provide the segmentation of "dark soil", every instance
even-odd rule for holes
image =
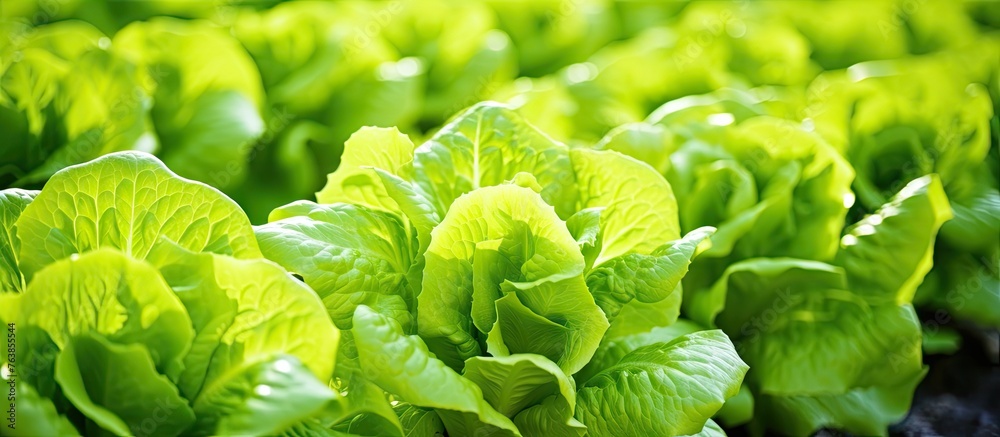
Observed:
[[[924,357],[931,369],[917,390],[912,409],[906,419],[890,429],[891,436],[908,437],[924,436],[989,437],[1000,436],[1000,334],[995,330],[983,330],[966,326],[958,328],[962,335],[962,346],[954,355]]]

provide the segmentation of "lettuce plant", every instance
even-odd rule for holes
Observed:
[[[854,173],[847,161],[820,137],[794,122],[769,115],[781,112],[749,93],[730,89],[724,89],[711,94],[685,97],[668,103],[649,116],[646,122],[620,126],[595,146],[600,149],[615,150],[646,161],[658,169],[671,184],[677,194],[682,229],[689,230],[710,225],[719,229],[712,239],[714,245],[693,264],[691,274],[684,279],[688,293],[708,289],[732,263],[756,257],[787,257],[823,261],[831,261],[836,252],[848,209],[854,198],[850,186]]]
[[[567,148],[536,130],[509,108],[486,102],[464,112],[418,148],[396,129],[364,128],[346,143],[342,164],[317,195],[319,203],[300,201],[274,210],[269,223],[255,229],[263,254],[301,277],[322,299],[332,320],[344,331],[336,383],[362,414],[336,429],[367,435],[409,433],[428,427],[454,435],[645,435],[687,435],[719,429],[708,420],[738,390],[746,368],[721,330],[675,329],[681,296],[679,281],[712,230],[704,227],[680,238],[673,194],[668,184],[646,165],[614,152]],[[415,411],[438,416],[440,421],[409,422]],[[387,402],[386,393],[399,403],[395,412]]]
[[[159,435],[276,434],[320,412],[338,395],[326,386],[333,370],[339,335],[316,294],[281,268],[262,258],[249,221],[236,204],[209,186],[179,178],[151,155],[125,151],[56,172],[42,191],[4,190],[0,199],[3,214],[2,269],[0,320],[17,339],[15,359],[5,358],[4,378],[16,382],[17,429],[4,429],[5,435]]]
[[[133,65],[121,57],[102,49],[108,42],[102,33],[86,23],[64,22],[46,26],[11,44],[0,47],[0,54],[6,62],[0,63],[0,128],[4,133],[6,144],[0,150],[0,187],[39,185],[61,168],[93,159],[110,152],[136,149],[153,151],[157,144],[147,117],[150,101]]]
[[[921,363],[921,327],[911,303],[921,281],[930,269],[937,230],[953,216],[940,176],[925,176],[908,183],[896,196],[845,230],[844,224],[855,197],[851,187],[855,172],[840,152],[805,125],[772,116],[784,111],[748,93],[725,89],[710,95],[692,96],[670,102],[653,113],[645,123],[627,125],[614,130],[596,147],[623,152],[647,161],[665,175],[677,194],[682,230],[714,225],[713,247],[695,260],[685,281],[684,314],[699,324],[721,328],[731,337],[741,357],[752,367],[745,382],[746,397],[753,396],[753,404],[730,405],[722,416],[730,426],[752,419],[751,428],[804,436],[827,426],[865,435],[880,435],[907,412],[915,389],[925,373]]]
[[[1000,296],[995,291],[1000,278],[996,265],[1000,249],[995,243],[1000,237],[1000,165],[996,137],[997,117],[995,100],[1000,90],[995,79],[998,69],[978,58],[1000,53],[1000,45],[991,40],[975,53],[956,52],[902,61],[887,61],[858,64],[843,72],[829,72],[816,81],[807,113],[815,120],[817,130],[845,155],[855,168],[857,176],[852,185],[859,201],[851,211],[856,215],[871,213],[910,180],[928,173],[939,174],[955,218],[944,225],[937,242],[936,267],[916,297],[920,304],[944,310],[951,316],[990,326],[1000,326]]]
[[[937,229],[952,216],[939,179],[935,175],[914,180],[880,210],[848,228],[835,258],[830,262],[785,258],[755,258],[733,263],[709,290],[689,295],[684,310],[694,321],[721,328],[733,338],[741,357],[754,369],[745,381],[756,398],[753,427],[766,428],[793,435],[808,434],[826,426],[864,435],[885,435],[887,426],[902,419],[908,410],[913,393],[926,371],[921,362],[921,329],[911,302],[918,285],[929,270]]]

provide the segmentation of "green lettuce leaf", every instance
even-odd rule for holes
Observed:
[[[464,194],[482,187],[497,185],[512,179],[519,172],[531,173],[543,188],[541,195],[544,200],[555,208],[560,217],[567,217],[576,211],[576,189],[568,148],[546,136],[524,121],[522,117],[502,105],[486,101],[471,108],[443,127],[428,141],[415,149],[413,160],[413,178],[422,190],[430,195],[440,216],[444,217],[454,201]]]
[[[229,254],[242,258],[260,258],[260,253],[249,222],[237,205],[219,192],[202,184],[179,178],[152,155],[135,152],[122,152],[105,156],[85,164],[68,168],[53,176],[31,204],[27,206],[16,223],[18,237],[21,241],[20,265],[25,277],[29,280],[46,265],[74,254],[82,253],[104,247],[114,247],[134,258],[143,259],[160,237],[165,237],[190,250]]]
[[[189,427],[195,420],[194,412],[169,379],[158,373],[147,348],[135,343],[123,345],[114,343],[94,331],[87,331],[69,339],[56,362],[55,377],[67,399],[99,428],[92,428],[88,425],[87,434],[106,435],[137,435],[141,434],[178,435]]]
[[[16,381],[16,404],[9,396],[5,396],[4,401],[0,403],[6,412],[13,407],[17,413],[18,419],[15,429],[4,426],[4,435],[15,437],[30,437],[44,435],[77,436],[82,435],[67,417],[57,410],[51,399],[42,396],[30,385],[22,380]],[[0,379],[5,386],[8,384],[8,379],[5,377]]]
[[[558,424],[563,425],[571,419],[576,399],[576,390],[569,377],[553,362],[540,355],[526,354],[517,354],[504,357],[473,357],[467,361],[463,376],[475,383],[482,389],[484,398],[500,413],[512,418],[532,406],[539,405],[550,396],[556,396],[563,405],[559,409],[567,414]]]
[[[841,241],[842,249],[838,254],[837,262],[844,267],[851,289],[863,291],[870,300],[880,295],[890,302],[903,303],[912,301],[917,288],[931,268],[934,243],[939,229],[953,215],[939,178],[935,174],[911,181],[889,202],[870,215],[846,229]]]
[[[25,290],[27,283],[19,267],[20,241],[17,237],[14,225],[26,206],[37,196],[38,192],[18,189],[9,189],[0,191],[0,232],[0,272],[0,292],[8,291],[19,292]]]
[[[271,215],[271,223],[256,228],[257,239],[265,256],[298,275],[319,294],[334,322],[342,329],[349,329],[354,310],[359,305],[366,305],[394,318],[409,332],[413,328],[412,313],[416,308],[415,285],[409,282],[407,275],[413,265],[417,243],[406,224],[396,215],[358,205],[342,203],[323,205],[305,201],[299,201],[274,210]]]
[[[721,331],[715,330],[684,335],[668,343],[658,343],[638,348],[627,354],[614,365],[607,368],[584,383],[579,390],[577,417],[588,429],[589,433],[628,436],[659,435],[688,435],[700,432],[708,421],[722,406],[726,399],[736,395],[748,368],[739,357],[726,336]]]
[[[558,349],[548,356],[571,374],[578,370],[588,361],[608,324],[587,289],[583,275],[584,261],[573,238],[552,207],[544,203],[538,194],[526,188],[505,185],[479,189],[458,199],[438,227],[434,229],[430,246],[425,254],[426,264],[422,291],[418,298],[418,331],[438,357],[455,369],[461,369],[465,359],[482,354],[476,337],[491,330],[497,320],[499,329],[519,322],[517,314],[508,320],[498,305],[496,316],[488,310],[472,312],[475,299],[488,305],[505,295],[513,294],[527,312],[541,319],[558,320],[569,337],[563,341],[536,336],[534,340],[547,343]],[[500,240],[497,248],[491,249],[505,262],[475,268],[475,255],[489,249],[476,244],[492,240]],[[546,354],[531,348],[516,351]],[[474,322],[470,314],[481,319]]]
[[[715,229],[707,227],[694,230],[682,239],[665,244],[648,255],[632,253],[616,257],[587,273],[587,285],[596,300],[613,326],[623,307],[633,301],[650,304],[667,299],[671,293],[681,293],[677,289],[700,244],[706,241]],[[679,305],[681,301],[674,300]]]
[[[60,350],[66,348],[76,336],[92,331],[118,344],[138,344],[146,347],[158,371],[174,378],[182,371],[182,359],[190,347],[194,334],[188,314],[181,302],[154,268],[145,262],[132,259],[112,249],[101,249],[55,262],[41,271],[22,296],[18,310],[17,325],[22,328],[34,327],[43,331]],[[25,353],[43,349],[43,344],[25,341]],[[79,302],[91,302],[82,307]]]
[[[38,186],[57,171],[67,166],[83,163],[107,153],[126,150],[156,151],[157,143],[147,119],[150,106],[149,96],[144,90],[136,67],[122,57],[100,48],[99,41],[107,39],[100,31],[83,22],[61,22],[37,27],[11,40],[22,43],[16,49],[20,62],[4,62],[0,69],[0,126],[14,147],[4,147],[0,154],[0,186]],[[10,60],[14,54],[6,54],[5,59]]]
[[[203,398],[226,389],[226,384],[231,384],[234,377],[261,362],[270,361],[279,355],[291,356],[321,381],[328,381],[332,374],[339,334],[313,291],[278,266],[266,260],[240,260],[227,256],[208,253],[193,253],[164,240],[150,252],[149,261],[159,268],[163,277],[186,308],[195,331],[195,337],[190,350],[184,358],[185,368],[177,381],[182,393],[201,408],[215,408]]]
[[[374,312],[366,306],[359,306],[354,317],[353,330],[362,367],[371,380],[388,392],[413,405],[436,409],[449,432],[459,435],[473,434],[477,431],[516,436],[521,435],[510,420],[495,410],[483,397],[483,392],[476,384],[462,377],[443,362],[433,357],[419,337],[404,335],[398,323]]]
[[[311,417],[336,398],[336,394],[321,381],[294,356],[276,355],[266,360],[249,363],[229,372],[200,395],[192,404],[197,420],[195,426],[201,435],[275,435],[295,426]]]

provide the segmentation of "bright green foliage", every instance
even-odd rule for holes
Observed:
[[[18,189],[0,190],[0,232],[0,267],[0,291],[23,291],[26,287],[26,282],[21,272],[18,259],[20,255],[20,241],[16,235],[15,223],[26,206],[37,196],[38,192]]]
[[[5,145],[0,150],[0,184],[17,186],[38,185],[61,168],[88,161],[107,153],[124,150],[153,151],[157,144],[146,118],[150,99],[143,89],[135,66],[116,54],[100,49],[99,44],[104,35],[88,24],[66,22],[51,25],[30,33],[19,49],[21,61],[0,63],[0,123],[5,134]],[[14,47],[6,45],[0,51],[5,59],[12,54]]]
[[[911,302],[916,281],[928,271],[933,248],[929,243],[950,213],[939,178],[930,175],[913,181],[879,211],[848,229],[834,264],[790,258],[757,258],[734,263],[711,289],[695,294],[684,305],[694,320],[721,328],[730,335],[741,357],[754,369],[747,381],[757,398],[755,419],[783,432],[800,435],[828,425],[864,434],[884,434],[887,426],[905,416],[913,390],[926,371],[921,362],[921,328]]]
[[[3,0],[0,39],[0,321],[18,349],[0,370],[17,392],[18,428],[0,427],[0,435],[96,435],[483,436],[726,435],[720,425],[760,434],[809,435],[821,430],[880,436],[905,415],[926,372],[922,356],[968,351],[970,326],[1000,327],[1000,38],[1000,10],[987,1],[644,2],[593,0],[523,2],[434,0],[374,2]]]
[[[387,396],[411,406],[407,411],[434,411],[451,435],[473,435],[484,432],[506,435],[615,435],[620,431],[594,415],[635,418],[638,432],[657,434],[697,433],[738,389],[747,368],[720,330],[694,341],[712,350],[688,351],[684,342],[665,347],[674,337],[649,337],[643,345],[656,350],[643,358],[644,389],[597,392],[600,376],[615,379],[623,357],[607,355],[597,363],[590,359],[617,336],[638,335],[653,329],[668,329],[677,319],[681,299],[680,280],[714,229],[704,227],[680,239],[676,205],[670,186],[650,167],[616,152],[571,149],[547,137],[503,105],[485,103],[470,108],[417,148],[396,129],[364,128],[347,141],[342,165],[317,196],[323,204],[301,201],[274,210],[270,223],[256,228],[262,252],[313,287],[345,334],[338,363],[338,384],[361,415],[335,429],[365,435],[406,433],[411,424],[389,412]],[[644,418],[647,399],[679,397],[690,400],[672,405],[660,416]],[[714,381],[690,394],[683,390],[700,376],[685,379],[690,370]],[[671,364],[682,355],[698,361],[696,370]],[[584,410],[576,391],[595,385]],[[585,366],[590,370],[585,380],[572,378]],[[619,401],[630,405],[625,411],[614,410]],[[433,429],[433,422],[420,422],[421,429]]]
[[[701,418],[715,414],[728,397],[735,396],[740,387],[733,381],[739,381],[748,368],[736,354],[725,334],[716,330],[685,335],[668,343],[656,343],[635,349],[582,385],[579,392],[580,419],[594,434],[635,436],[652,435],[687,435],[699,432],[706,424]]]
[[[231,188],[245,178],[247,157],[265,127],[260,114],[263,96],[258,70],[241,46],[222,32],[204,23],[192,23],[166,18],[159,18],[146,22],[134,23],[119,31],[112,41],[112,48],[144,71],[144,87],[154,101],[149,113],[159,138],[161,159],[182,176],[202,181],[221,189]]]
[[[22,213],[16,225],[21,246],[20,268],[28,280],[45,265],[68,256],[104,247],[116,248],[137,259],[144,259],[160,238],[168,238],[191,250],[221,253],[243,258],[259,256],[259,251],[248,221],[236,204],[210,187],[178,178],[160,162],[146,153],[122,153],[103,157],[83,166],[67,168],[49,181],[46,187]]]
[[[276,265],[261,258],[248,221],[231,200],[206,185],[178,178],[150,155],[126,151],[57,172],[40,193],[10,190],[3,192],[5,227],[0,253],[18,255],[5,257],[2,276],[28,283],[0,295],[4,330],[17,338],[15,360],[5,359],[4,379],[9,368],[16,379],[19,422],[12,435],[181,435],[272,435],[307,422],[339,396],[326,385],[332,375],[340,335],[313,291]]]

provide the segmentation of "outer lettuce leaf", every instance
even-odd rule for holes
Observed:
[[[710,418],[720,409],[727,398],[736,395],[748,368],[739,357],[726,336],[721,331],[715,330],[684,335],[668,343],[658,343],[638,348],[627,354],[616,364],[607,368],[583,384],[579,391],[577,418],[586,425],[590,433],[629,436],[656,435],[688,435],[700,432]]]
[[[744,384],[737,395],[729,399],[717,415],[717,419],[728,427],[735,427],[750,422],[753,418],[755,414],[755,401],[754,396],[744,380]]]
[[[713,420],[709,419],[706,423],[703,429],[698,433],[691,436],[698,437],[725,437],[726,434],[722,428]]]
[[[94,331],[87,331],[71,339],[65,346],[56,363],[55,377],[69,401],[98,427],[92,428],[88,425],[87,434],[104,435],[133,435],[153,433],[160,435],[178,435],[190,426],[195,420],[194,412],[170,380],[158,373],[147,348],[135,343],[124,345],[115,344]]]
[[[601,229],[600,224],[603,207],[584,208],[566,219],[566,225],[571,234],[577,242],[583,252],[591,252],[586,249],[597,245]],[[588,263],[592,264],[594,260],[588,260]]]
[[[755,391],[767,395],[809,395],[845,393],[855,387],[867,387],[877,385],[895,385],[922,373],[919,322],[911,305],[868,307],[854,303],[837,302],[837,296],[828,291],[826,295],[815,293],[828,301],[824,304],[801,304],[791,306],[790,314],[801,319],[783,321],[735,339],[742,356],[756,369],[753,380]],[[825,345],[821,349],[809,347],[817,339],[823,339]],[[816,321],[806,322],[810,316]]]
[[[928,270],[936,231],[950,215],[939,179],[930,176],[913,181],[877,213],[850,227],[835,262],[844,267],[795,259],[753,259],[734,264],[709,292],[694,294],[685,306],[692,317],[704,323],[713,323],[730,334],[741,355],[755,370],[747,381],[757,397],[758,426],[793,434],[808,433],[825,426],[863,434],[885,434],[887,425],[900,419],[909,407],[913,390],[926,372],[921,363],[921,326],[909,301],[915,288]]]
[[[154,268],[145,262],[132,259],[112,249],[101,249],[56,262],[42,270],[23,295],[18,309],[17,324],[21,329],[39,328],[61,350],[70,344],[74,337],[92,331],[118,344],[141,344],[148,350],[158,371],[174,378],[181,372],[183,358],[191,344],[194,334],[188,314],[181,302]],[[43,351],[46,345],[26,335],[18,356]],[[79,302],[92,302],[82,307]],[[27,360],[22,357],[18,360],[27,364]]]
[[[395,435],[405,435],[405,430],[390,401],[390,395],[372,381],[362,367],[352,331],[343,331],[341,338],[341,343],[338,348],[337,365],[332,386],[341,392],[346,405],[344,414],[333,421],[336,429],[357,434],[368,435],[390,434]]]
[[[694,230],[682,239],[670,242],[658,248],[649,255],[632,253],[614,258],[587,273],[587,286],[611,323],[614,324],[623,307],[634,300],[643,303],[656,303],[668,298],[671,293],[681,293],[677,289],[700,244],[706,241],[715,229],[708,227]],[[675,300],[678,305],[681,301]]]
[[[251,367],[264,372],[258,363],[269,362],[279,355],[292,356],[321,381],[327,381],[332,375],[339,335],[313,291],[276,265],[264,260],[239,260],[224,255],[192,253],[165,240],[154,249],[149,258],[158,268],[188,311],[196,333],[193,344],[184,360],[185,368],[177,382],[183,394],[194,401],[197,410],[216,410],[211,397],[228,390],[235,381]]]
[[[768,107],[760,97],[741,91],[725,89],[707,95],[686,97],[669,102],[650,115],[646,123],[623,126],[609,134],[597,147],[621,151],[646,161],[663,172],[677,196],[682,229],[689,231],[704,225],[718,228],[712,239],[712,247],[693,265],[685,283],[688,293],[707,289],[731,263],[759,256],[785,256],[826,261],[834,257],[852,195],[849,187],[854,174],[847,162],[818,136],[797,124],[764,114],[781,113],[781,109]]]
[[[249,363],[231,370],[212,386],[207,388],[192,405],[197,417],[196,426],[200,433],[208,435],[276,435],[307,420],[337,396],[294,356],[275,355],[268,359]]]
[[[502,332],[520,319],[517,315],[501,311],[498,303],[496,317],[487,310],[471,314],[475,299],[488,304],[507,294],[521,303],[519,312],[531,314],[543,321],[558,320],[568,338],[534,337],[535,341],[548,345],[549,357],[572,375],[588,361],[607,326],[607,322],[586,287],[583,275],[584,261],[573,238],[552,207],[544,203],[541,197],[529,189],[511,185],[479,189],[457,200],[439,226],[434,229],[430,246],[427,251],[424,280],[418,300],[418,331],[438,357],[455,369],[461,369],[465,359],[482,354],[475,328],[481,325],[483,334],[494,328],[493,316],[500,320],[496,328]],[[511,265],[489,263],[478,272],[474,265],[475,255],[489,249],[476,243],[500,239],[495,255]],[[516,351],[546,354],[533,347]],[[473,321],[477,314],[486,320]]]
[[[525,122],[523,118],[504,106],[486,101],[471,108],[443,127],[436,135],[416,149],[413,160],[413,177],[422,190],[430,195],[440,216],[444,217],[452,203],[462,195],[480,187],[498,185],[513,178],[519,172],[531,173],[543,188],[541,196],[562,217],[567,217],[576,211],[576,188],[568,148],[546,136]]]
[[[646,165],[613,152],[582,149],[572,149],[570,153],[578,190],[577,209],[603,207],[600,224],[601,228],[599,251],[591,265],[599,266],[612,259],[629,253],[648,254],[666,242],[678,239],[680,235],[680,228],[677,221],[677,206],[671,186]]]
[[[202,184],[179,178],[152,155],[135,152],[123,152],[105,156],[85,164],[64,169],[50,179],[45,188],[22,213],[16,224],[18,237],[21,241],[20,264],[25,277],[29,279],[45,265],[70,256],[104,247],[114,247],[134,258],[143,259],[161,237],[165,237],[190,250],[229,254],[241,258],[261,257],[250,223],[237,205],[219,192]]]
[[[0,292],[9,291],[16,292],[25,291],[27,283],[19,267],[20,241],[17,237],[14,225],[25,207],[37,196],[38,192],[17,189],[0,190]]]
[[[540,403],[524,410],[512,419],[518,428],[525,436],[581,437],[587,434],[587,427],[572,416],[573,412],[568,409],[568,405],[559,396],[549,396]]]
[[[414,147],[409,138],[394,128],[386,128],[364,127],[352,135],[344,145],[344,150],[338,170],[329,174],[326,186],[316,194],[318,203],[349,203],[387,212],[399,212],[399,205],[390,197],[378,176],[372,168],[379,169],[395,174],[405,165],[412,161]]]
[[[824,427],[835,427],[866,435],[886,435],[887,428],[905,416],[910,408],[914,391],[926,373],[926,369],[895,385],[878,385],[853,389],[843,394],[808,396],[759,396],[757,404],[757,423],[766,423],[771,429],[790,434],[807,434]]]
[[[970,254],[957,255],[949,253],[941,254],[933,270],[935,282],[930,275],[917,293],[918,303],[932,306],[946,310],[954,317],[973,321],[986,326],[1000,326],[1000,272],[997,267],[1000,262],[1000,249],[991,255],[979,257],[975,257]]]
[[[939,178],[935,174],[911,181],[888,203],[846,230],[841,243],[843,248],[838,254],[837,262],[845,267],[851,289],[864,290],[870,300],[879,295],[890,302],[903,303],[912,301],[917,288],[931,268],[934,242],[938,230],[944,222],[952,218],[952,212]],[[873,266],[882,267],[876,270]]]
[[[473,357],[467,361],[463,376],[477,384],[482,389],[484,398],[500,413],[512,418],[529,407],[542,403],[545,398],[555,395],[565,404],[562,410],[568,413],[561,423],[565,423],[572,418],[572,412],[575,406],[576,390],[569,377],[553,362],[540,355],[526,354],[518,354],[504,357]]]
[[[374,312],[366,306],[359,306],[354,316],[353,329],[362,367],[372,381],[401,400],[417,406],[435,408],[449,432],[459,435],[487,432],[499,435],[520,435],[513,423],[484,400],[482,390],[473,382],[463,378],[444,363],[433,357],[419,337],[404,335],[397,323]]]
[[[681,218],[682,226],[688,229],[700,226],[715,226],[719,229],[713,240],[713,249],[706,253],[705,257],[724,256],[731,252],[742,258],[757,256],[790,256],[808,259],[829,260],[835,253],[847,210],[844,200],[850,194],[849,187],[853,174],[848,164],[818,137],[789,122],[767,117],[756,117],[726,131],[722,144],[708,147],[698,141],[692,141],[672,158],[676,164],[684,161],[700,163],[693,166],[674,166],[676,173],[668,175],[668,180],[683,193],[679,201],[682,211],[687,211]],[[809,235],[809,241],[800,241],[803,235]]]
[[[350,204],[321,205],[305,201],[300,201],[275,210],[271,215],[271,223],[256,228],[257,237],[264,254],[290,271],[297,274],[319,294],[334,322],[342,329],[349,329],[354,310],[359,305],[366,305],[394,318],[409,332],[413,326],[412,313],[416,308],[415,284],[411,284],[406,276],[415,262],[417,241],[409,232],[408,225],[393,214]]]
[[[404,403],[400,403],[393,407],[400,419],[404,432],[404,436],[413,436],[434,435],[443,434],[445,429],[440,417],[433,410],[427,409]]]
[[[339,426],[335,429],[343,430],[351,435],[376,436],[389,434],[404,436],[429,436],[444,435],[446,429],[439,416],[434,410],[415,406],[411,404],[396,401],[396,405],[389,408],[389,413],[393,414],[393,418],[400,423],[394,428],[387,428],[385,421],[373,414],[365,414],[358,416],[344,426]]]
[[[599,150],[612,150],[637,159],[648,164],[660,174],[667,174],[671,167],[670,154],[676,150],[675,135],[661,124],[637,123],[628,123],[613,129],[593,147]],[[661,111],[656,111],[649,119],[656,119]],[[680,99],[674,102],[679,102],[687,99]],[[675,125],[672,129],[679,129]]]
[[[594,357],[583,370],[574,376],[582,383],[589,380],[598,373],[618,363],[624,356],[640,347],[661,343],[668,343],[681,336],[703,330],[702,326],[687,320],[679,320],[671,325],[653,328],[649,331],[616,338],[605,341],[595,353]]]

